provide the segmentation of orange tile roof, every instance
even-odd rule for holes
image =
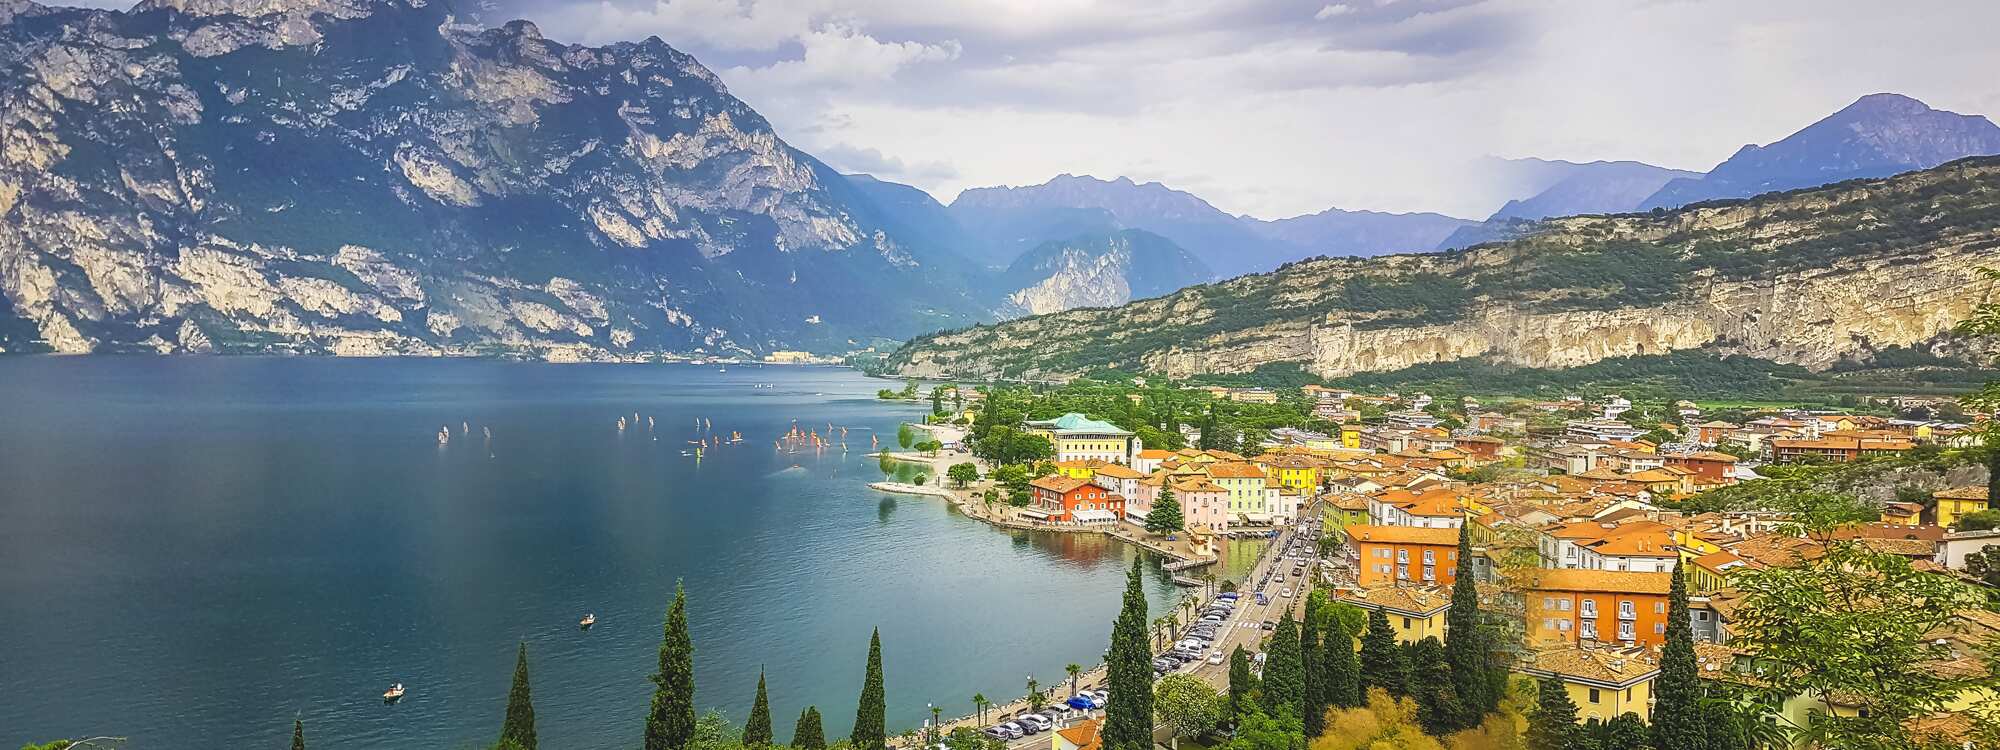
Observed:
[[[1399,526],[1354,525],[1346,528],[1351,539],[1357,542],[1400,544],[1420,544],[1456,546],[1458,542],[1459,530],[1450,528],[1443,529]]]
[[[1935,492],[1931,495],[1937,499],[1970,500],[1984,501],[1988,499],[1987,487],[1979,485],[1953,487]]]
[[[1672,573],[1658,573],[1573,569],[1540,569],[1531,574],[1530,588],[1542,591],[1604,592],[1666,595],[1671,591]]]
[[[1097,750],[1100,744],[1100,731],[1101,720],[1092,718],[1084,720],[1070,727],[1056,731],[1065,741],[1081,750]]]
[[[1064,475],[1055,475],[1036,478],[1030,482],[1030,486],[1066,494],[1090,483],[1086,480],[1076,478]]]
[[[1094,469],[1094,473],[1099,476],[1104,476],[1119,479],[1135,479],[1145,476],[1126,466],[1115,464],[1108,464]]]
[[[1208,468],[1208,472],[1211,477],[1235,479],[1244,478],[1264,479],[1264,472],[1258,467],[1253,464],[1237,461],[1226,461],[1212,464]]]

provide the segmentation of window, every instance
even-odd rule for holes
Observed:
[[[1655,623],[1655,634],[1665,634],[1665,623]]]
[[[1545,597],[1543,608],[1547,609],[1556,609],[1556,597]]]
[[[1570,622],[1566,620],[1559,620],[1557,623],[1557,629],[1562,632],[1566,632],[1570,630]]]
[[[1408,629],[1412,626],[1413,622],[1411,618],[1407,617],[1402,618],[1402,626],[1404,629]]]
[[[1666,611],[1666,603],[1663,601],[1655,601],[1655,614],[1664,614]]]
[[[1580,602],[1579,610],[1582,616],[1587,617],[1596,617],[1597,613],[1595,601],[1590,599],[1585,599]]]
[[[1568,599],[1558,599],[1558,609],[1562,611],[1568,611],[1571,609],[1570,602]]]
[[[1618,635],[1620,640],[1630,641],[1635,639],[1633,623],[1626,621],[1621,621],[1618,626]]]
[[[1590,688],[1588,698],[1589,702],[1595,704],[1600,702],[1600,691],[1596,688]]]
[[[1423,550],[1423,561],[1426,565],[1435,564],[1435,550]]]
[[[1430,565],[1425,565],[1422,570],[1423,579],[1428,581],[1435,580],[1435,567]]]
[[[1397,567],[1397,574],[1398,578],[1407,580],[1409,577],[1408,566],[1405,564],[1399,564]]]
[[[1632,601],[1627,600],[1619,602],[1619,617],[1629,619],[1636,616],[1635,606]]]
[[[1409,562],[1408,549],[1398,549],[1396,552],[1396,558],[1398,562],[1403,563]]]
[[[1546,630],[1551,630],[1556,628],[1556,621],[1552,619],[1545,619],[1543,627]]]

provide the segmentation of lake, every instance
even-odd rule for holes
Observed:
[[[313,747],[483,747],[498,735],[517,641],[528,643],[539,737],[549,747],[637,747],[642,733],[665,609],[679,580],[688,590],[699,705],[742,721],[763,668],[781,742],[804,705],[818,704],[830,738],[845,736],[853,719],[871,627],[882,629],[891,732],[918,725],[934,701],[950,715],[969,713],[975,691],[999,701],[1021,695],[1031,673],[1045,685],[1062,681],[1064,664],[1100,662],[1134,548],[1099,536],[1001,531],[960,515],[935,498],[885,495],[863,485],[883,475],[868,438],[893,446],[897,424],[925,410],[872,399],[885,382],[830,368],[668,365],[564,365],[472,360],[354,360],[274,358],[0,357],[0,748],[58,737],[126,735],[134,748],[283,747],[298,715]],[[795,423],[803,429],[847,428],[846,449],[783,452],[772,441]],[[1151,566],[1147,591],[1157,614],[1180,594]],[[737,432],[745,441],[686,456],[694,439]],[[1227,569],[1239,576],[1259,551],[1258,543],[1236,543]],[[386,707],[378,696],[393,681],[409,686],[402,703]],[[588,611],[599,620],[587,633],[575,624]]]

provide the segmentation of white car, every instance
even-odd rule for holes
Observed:
[[[1222,651],[1218,649],[1212,652],[1207,661],[1210,665],[1217,665],[1221,664],[1225,661],[1225,657]]]
[[[1291,597],[1293,594],[1292,589],[1288,587],[1289,588],[1284,588],[1281,592],[1281,596],[1286,597]]]

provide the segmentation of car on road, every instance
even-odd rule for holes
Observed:
[[[1288,587],[1281,590],[1281,596],[1288,598],[1292,596],[1292,589]]]
[[[1275,622],[1266,620],[1261,625],[1261,629],[1270,631],[1275,629]]]
[[[1213,650],[1207,660],[1207,664],[1218,665],[1223,663],[1226,657],[1220,649]]]

